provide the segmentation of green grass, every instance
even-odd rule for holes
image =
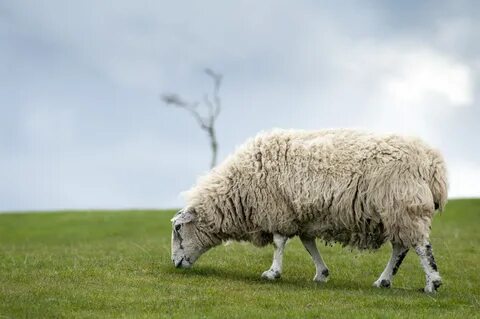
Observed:
[[[382,270],[390,254],[389,244],[374,253],[353,251],[336,246],[326,247],[319,242],[319,247],[331,272],[330,282],[323,284],[313,283],[314,267],[298,239],[293,239],[286,247],[283,278],[276,282],[268,282],[260,279],[260,274],[269,267],[272,255],[272,247],[257,248],[249,244],[239,243],[216,247],[201,257],[193,269],[175,269],[170,259],[170,219],[175,211],[119,211],[97,212],[93,211],[32,214],[0,214],[0,318],[43,317],[92,317],[103,318],[136,317],[221,318],[250,317],[303,318],[307,317],[336,318],[393,318],[397,317],[472,318],[480,314],[480,200],[457,200],[449,203],[445,212],[435,218],[432,234],[432,243],[444,284],[436,295],[427,295],[418,291],[424,286],[424,277],[416,255],[410,252],[395,279],[392,289],[381,289],[370,287]]]

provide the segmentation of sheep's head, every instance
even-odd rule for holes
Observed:
[[[198,220],[194,209],[185,209],[178,212],[172,219],[172,240],[171,244],[172,254],[172,260],[176,268],[190,268],[196,260],[205,252],[217,243],[212,242],[212,235],[208,236]]]

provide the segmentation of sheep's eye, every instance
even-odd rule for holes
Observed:
[[[176,224],[174,228],[177,233],[180,229],[181,227],[181,224],[178,224],[177,226]]]

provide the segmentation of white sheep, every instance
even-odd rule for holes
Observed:
[[[288,238],[298,235],[306,249],[310,254],[316,267],[315,281],[324,282],[328,280],[329,271],[316,247],[315,238],[363,249],[376,249],[389,240],[392,244],[393,250],[390,260],[374,285],[378,287],[390,287],[392,279],[409,249],[414,248],[419,257],[426,276],[425,292],[434,292],[441,284],[441,278],[437,269],[429,240],[430,226],[435,211],[443,209],[447,199],[447,182],[444,162],[440,154],[417,139],[393,135],[381,136],[350,130],[299,131],[295,130],[275,130],[267,133],[261,133],[247,142],[219,166],[202,178],[187,194],[187,206],[173,218],[172,247],[172,258],[176,267],[190,267],[202,253],[226,240],[243,240],[262,246],[273,242],[275,248],[272,266],[261,275],[269,280],[279,278],[282,271],[282,257],[285,244]]]

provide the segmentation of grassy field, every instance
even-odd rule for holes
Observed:
[[[191,270],[175,269],[170,260],[170,219],[175,211],[120,211],[98,212],[94,211],[29,214],[0,214],[0,318],[79,317],[115,318],[122,317],[234,318],[247,317],[305,318],[310,317],[335,318],[393,318],[398,317],[471,318],[480,315],[480,200],[457,200],[449,203],[445,212],[436,217],[433,227],[432,243],[444,284],[436,295],[427,295],[418,291],[424,286],[424,277],[415,254],[410,252],[396,277],[392,289],[381,289],[370,287],[382,270],[391,252],[388,245],[374,253],[353,251],[336,246],[326,247],[320,244],[320,249],[331,272],[330,282],[323,284],[313,283],[314,267],[298,239],[291,240],[286,247],[283,278],[276,282],[268,282],[260,279],[260,274],[269,267],[273,248],[256,248],[249,244],[236,243],[215,248],[204,255]]]

